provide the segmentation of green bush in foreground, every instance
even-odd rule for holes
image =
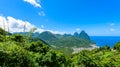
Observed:
[[[114,45],[113,49],[120,51],[120,42],[118,42]]]
[[[17,46],[15,42],[12,42],[8,44],[0,43],[0,66],[11,67],[39,67],[39,66],[43,67],[47,66],[48,67],[55,67],[59,66],[60,67],[65,65],[66,61],[66,59],[63,53],[61,53],[61,52],[50,49],[49,48],[48,46],[44,44],[40,41],[35,41],[37,42],[33,42],[29,44],[24,45],[26,46],[21,46],[17,44]]]
[[[10,45],[6,45],[1,43],[0,46],[0,66],[5,66],[14,67],[18,66],[19,67],[30,67],[34,66],[32,59],[32,57],[31,57],[29,52],[21,47],[14,44]]]

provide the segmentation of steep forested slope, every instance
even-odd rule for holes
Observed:
[[[120,42],[116,43],[113,48],[110,48],[110,47],[106,45],[106,46],[94,49],[90,51],[91,50],[84,50],[78,53],[65,56],[63,52],[65,52],[66,51],[60,52],[62,51],[55,50],[51,48],[48,48],[51,46],[47,45],[38,39],[37,41],[32,41],[25,38],[26,36],[20,34],[10,35],[11,36],[6,35],[6,37],[5,37],[1,34],[0,35],[3,36],[2,39],[6,38],[6,41],[0,41],[0,66],[3,67],[120,67]],[[65,50],[64,47],[63,49]],[[4,32],[0,32],[2,33]],[[60,35],[59,37],[61,37]]]
[[[61,34],[54,34],[50,32],[47,31],[45,32],[40,33],[39,38],[43,40],[49,44],[56,46],[60,46],[69,47],[90,47],[91,44],[94,44],[94,42],[90,40],[89,35],[88,37],[87,33],[84,32],[86,31],[82,31],[79,35],[77,32],[73,35],[69,34],[59,35]]]

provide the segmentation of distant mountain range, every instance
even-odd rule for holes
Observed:
[[[58,34],[54,34],[48,31],[47,31],[40,33],[36,32],[32,34],[32,36],[35,40],[35,38],[40,39],[44,41],[48,44],[52,46],[61,47],[91,47],[89,46],[95,43],[93,42],[85,31],[81,31],[81,33],[79,33],[75,32],[73,35],[69,34],[63,34],[65,35]],[[18,34],[22,34],[27,35],[28,33],[29,32],[24,33],[22,32]]]

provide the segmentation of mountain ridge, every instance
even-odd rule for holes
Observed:
[[[45,31],[40,33],[36,32],[32,34],[32,37],[35,37],[42,40],[46,42],[47,44],[56,46],[61,47],[61,46],[64,47],[90,47],[91,44],[95,44],[90,38],[88,34],[83,30],[84,31],[79,32],[81,33],[76,32],[72,35],[73,34],[62,34],[64,35],[60,34],[56,34],[52,33],[49,31]],[[28,32],[22,33],[23,32],[19,33],[22,34],[26,35]]]

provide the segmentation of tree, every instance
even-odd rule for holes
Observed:
[[[113,49],[120,51],[120,42],[118,42],[114,45]]]
[[[38,53],[36,52],[41,53],[46,54],[46,53],[49,49],[49,47],[41,42],[42,41],[35,41],[37,42],[32,42],[29,47],[28,50],[31,51],[35,52]]]
[[[13,34],[11,39],[17,42],[24,42],[25,40],[24,41],[24,36],[19,34],[15,34],[14,36]]]

